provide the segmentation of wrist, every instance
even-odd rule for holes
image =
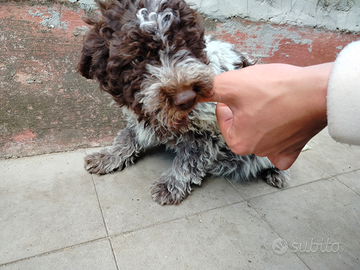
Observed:
[[[314,120],[316,120],[319,125],[322,125],[322,129],[326,126],[327,122],[327,112],[326,114],[327,107],[326,102],[328,83],[330,75],[333,65],[333,63],[326,63],[324,64],[306,67],[305,68],[308,75],[305,79],[307,80],[308,89],[307,94],[309,95],[308,99],[310,107],[312,108],[308,108],[313,112]]]

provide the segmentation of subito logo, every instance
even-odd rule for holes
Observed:
[[[286,241],[284,239],[280,238],[279,238],[273,241],[272,248],[275,253],[281,255],[285,253],[288,249],[288,245]]]

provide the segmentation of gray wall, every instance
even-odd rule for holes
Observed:
[[[231,17],[236,17],[248,19],[252,21],[266,21],[279,24],[291,24],[299,26],[321,27],[330,30],[336,30],[356,32],[360,31],[360,0],[186,0],[190,3],[194,3],[205,16],[214,19],[224,20]],[[78,2],[82,4],[85,9],[93,6],[93,0],[68,0],[71,2]]]

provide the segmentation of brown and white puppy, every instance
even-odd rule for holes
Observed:
[[[102,14],[85,21],[92,26],[86,37],[78,70],[84,77],[98,80],[101,89],[109,93],[122,108],[127,116],[127,127],[119,132],[112,146],[102,150],[85,158],[85,168],[92,173],[105,174],[131,165],[139,153],[149,147],[157,145],[165,145],[176,152],[172,167],[155,182],[151,190],[153,199],[160,204],[179,204],[191,191],[191,184],[199,185],[207,173],[237,180],[248,180],[259,177],[263,178],[270,184],[280,188],[284,186],[288,179],[288,173],[275,168],[268,159],[254,155],[240,156],[233,153],[226,144],[217,124],[214,103],[198,103],[200,98],[208,96],[211,92],[213,76],[222,72],[241,68],[251,64],[242,54],[235,51],[233,45],[218,41],[213,41],[205,37],[200,15],[183,0],[111,0],[98,2]]]

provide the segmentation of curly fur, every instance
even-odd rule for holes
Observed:
[[[151,191],[153,199],[162,205],[167,204],[178,204],[191,193],[191,184],[200,185],[202,180],[207,173],[237,180],[242,179],[247,180],[262,176],[269,184],[282,188],[287,183],[288,175],[286,171],[281,171],[274,167],[267,158],[258,157],[254,155],[240,156],[231,152],[219,130],[216,120],[214,103],[197,103],[200,98],[208,96],[212,87],[213,76],[222,72],[248,66],[252,63],[241,54],[235,51],[233,45],[205,37],[199,14],[183,0],[111,0],[98,2],[101,14],[97,17],[86,19],[87,23],[93,26],[86,36],[78,70],[84,77],[98,80],[101,89],[109,93],[122,108],[127,116],[127,127],[119,132],[112,146],[102,150],[85,158],[85,168],[92,173],[105,174],[132,164],[140,152],[151,146],[162,144],[177,152],[172,168],[165,172],[152,187]]]

